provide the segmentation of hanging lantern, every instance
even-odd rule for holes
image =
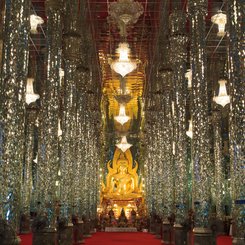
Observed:
[[[126,115],[125,108],[126,107],[122,104],[120,104],[119,115],[114,117],[114,119],[122,125],[124,125],[130,118],[130,117]]]
[[[226,32],[225,31],[225,26],[227,22],[227,19],[226,14],[221,13],[223,12],[218,12],[220,13],[214,15],[214,16],[211,17],[211,21],[216,24],[218,25],[218,31],[217,36],[223,37],[224,36]]]
[[[213,101],[214,101],[218,104],[219,104],[224,107],[226,104],[230,103],[230,97],[231,96],[227,95],[226,85],[225,85],[227,81],[222,79],[217,82],[220,84],[219,90],[219,92],[218,96],[214,96]]]
[[[27,79],[26,92],[26,102],[28,105],[33,102],[34,102],[41,97],[39,95],[34,93],[33,86],[34,79],[33,78],[29,78]]]
[[[36,34],[38,33],[37,28],[37,26],[43,24],[44,22],[44,20],[39,16],[35,15],[31,15],[30,18],[30,20],[31,30],[30,30],[32,34]]]
[[[189,120],[189,127],[187,133],[186,131],[186,135],[192,139],[193,137],[193,133],[192,124],[192,120],[193,119]]]
[[[123,136],[120,143],[115,145],[124,152],[126,152],[132,145],[133,144],[129,144],[127,141],[127,140],[126,136]]]

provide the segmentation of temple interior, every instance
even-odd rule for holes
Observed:
[[[218,234],[232,236],[232,244],[244,245],[245,227],[245,127],[244,16],[245,4],[243,0],[0,0],[0,244],[16,244],[19,234],[32,233],[32,245],[80,244],[95,231],[104,232],[152,232],[165,244],[179,245],[190,244],[188,235],[193,234],[193,245],[210,245]]]

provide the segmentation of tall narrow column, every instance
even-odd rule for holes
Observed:
[[[234,232],[233,236],[236,237],[233,242],[235,244],[243,244],[242,237],[244,240],[245,221],[244,223],[245,195],[244,181],[245,177],[244,169],[245,135],[245,128],[244,113],[245,103],[244,105],[245,97],[245,88],[244,79],[245,75],[244,68],[244,27],[244,2],[240,0],[227,1],[228,10],[227,13],[229,40],[229,69],[230,91],[231,98],[230,109],[230,116],[229,120],[230,124],[230,146],[231,168],[231,176],[232,216],[234,220]]]
[[[225,187],[224,189],[225,182],[222,153],[222,145],[221,124],[221,116],[219,111],[217,111],[213,113],[213,117],[214,147],[214,151],[215,171],[215,197],[216,211],[216,215],[219,220],[222,220],[224,216],[224,197]]]
[[[62,123],[63,127],[62,158],[61,173],[61,199],[63,207],[62,209],[63,211],[62,213],[69,221],[74,211],[74,183],[74,179],[76,168],[76,160],[77,162],[76,153],[76,105],[77,101],[76,72],[77,64],[79,60],[81,40],[80,29],[79,1],[66,2],[65,8],[66,8],[65,18],[64,33],[63,37],[64,39],[64,56],[65,60],[64,65],[65,74],[64,81],[64,98],[63,121]]]
[[[25,154],[23,168],[22,192],[21,213],[21,214],[26,223],[21,224],[21,228],[20,232],[30,232],[29,227],[29,219],[30,213],[31,197],[33,184],[32,173],[32,168],[34,148],[34,130],[36,114],[36,110],[31,109],[27,110],[25,124]]]
[[[164,174],[162,178],[164,179],[164,185],[163,189],[164,195],[163,201],[164,205],[163,215],[165,220],[174,212],[174,174],[173,151],[173,126],[172,115],[173,117],[172,110],[172,97],[171,93],[173,73],[171,70],[166,70],[161,72],[162,84],[163,82],[164,98],[162,102],[164,110],[163,129],[163,134],[164,140],[162,148],[162,156],[164,156],[163,162]]]
[[[8,2],[6,5],[5,19],[3,35],[3,60],[1,78],[1,83],[0,114],[0,120],[2,136],[0,142],[0,197],[0,212],[4,219],[8,220],[13,226],[16,229],[19,225],[19,215],[21,199],[21,190],[22,168],[24,149],[24,139],[25,97],[25,87],[27,78],[29,33],[30,25],[29,20],[30,0],[17,0]]]
[[[205,28],[206,26],[205,17],[207,13],[207,0],[190,0],[189,5],[191,28],[191,59],[193,104],[192,102],[193,120],[193,125],[192,156],[194,168],[193,193],[193,197],[195,216],[195,232],[208,231],[202,229],[208,227],[208,222],[210,207],[211,196],[210,191],[210,187],[212,172],[209,153],[209,133],[208,106],[207,83],[207,77],[206,75],[207,63],[205,37]],[[196,238],[195,243],[198,243],[198,238]]]
[[[187,42],[186,32],[185,30],[186,18],[185,14],[181,11],[176,10],[172,13],[170,17],[171,35],[170,40],[172,56],[171,62],[173,65],[173,79],[174,87],[173,91],[174,95],[175,115],[175,123],[176,127],[175,134],[175,140],[176,144],[175,151],[175,193],[176,215],[176,223],[179,224],[183,223],[187,216],[188,192],[188,181],[187,158],[187,148],[186,125],[186,111],[187,84],[185,78],[187,55],[187,48],[186,50]]]
[[[44,85],[44,93],[41,98],[41,111],[40,124],[39,147],[38,158],[39,160],[37,168],[38,176],[38,200],[41,205],[43,211],[47,213],[49,222],[49,227],[55,228],[55,214],[54,212],[56,196],[55,192],[56,188],[55,184],[57,179],[59,164],[58,133],[59,99],[59,87],[60,77],[59,70],[61,66],[61,51],[62,29],[61,13],[62,9],[62,2],[54,0],[46,0],[46,10],[48,18],[47,21],[47,36],[48,40],[47,53],[47,79]]]
[[[89,72],[88,68],[83,67],[79,67],[78,72],[78,77],[77,104],[77,126],[78,146],[77,159],[79,166],[79,171],[80,169],[79,176],[78,188],[79,212],[79,217],[81,218],[86,215],[85,209],[87,205],[86,198],[86,191],[85,189],[86,185],[86,181],[85,177],[87,173],[86,167],[86,163],[85,158],[87,153],[85,148],[87,143],[86,130],[87,130],[86,126],[87,120],[87,105],[86,86],[88,82],[89,76]]]
[[[0,6],[0,73],[1,75],[2,63],[2,57],[3,41],[3,29],[4,25],[3,22],[4,18],[4,14],[5,6],[4,1],[1,1]]]

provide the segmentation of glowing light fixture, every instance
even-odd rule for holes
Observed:
[[[130,118],[130,117],[126,115],[125,109],[125,105],[121,104],[120,103],[119,115],[114,117],[114,119],[122,125],[124,125]]]
[[[58,121],[58,136],[62,136],[61,122],[60,118]]]
[[[188,88],[191,88],[192,86],[192,70],[190,69],[189,68],[185,74],[185,78],[187,78],[188,82]]]
[[[127,140],[126,136],[123,136],[120,143],[116,144],[116,146],[124,152],[126,152],[132,145],[133,144],[129,144],[127,141]]]
[[[186,131],[186,135],[192,139],[193,137],[193,133],[192,124],[192,120],[193,119],[189,120],[189,127],[187,133]]]
[[[60,84],[60,87],[62,85],[62,81],[64,77],[64,70],[61,68],[59,68]]]
[[[34,80],[33,78],[29,78],[27,79],[26,92],[26,102],[28,105],[33,102],[34,102],[38,99],[40,98],[39,94],[35,94],[33,88],[33,84]]]
[[[117,73],[118,73],[123,77],[134,70],[137,67],[136,62],[130,61],[128,57],[128,55],[130,52],[129,45],[126,43],[120,43],[119,46],[118,50],[117,48],[117,53],[119,53],[119,60],[111,62],[111,69],[112,69]]]
[[[35,159],[33,159],[33,162],[38,163],[38,156],[37,154]]]
[[[217,82],[220,84],[219,91],[219,92],[218,96],[214,96],[213,101],[214,101],[218,104],[219,104],[224,107],[226,104],[230,103],[230,97],[231,96],[227,95],[226,85],[225,85],[227,81],[223,79],[221,79]]]
[[[33,15],[30,16],[31,34],[32,32],[32,34],[36,34],[38,33],[37,28],[37,26],[43,24],[44,22],[44,20],[39,16],[33,14]]]
[[[223,14],[222,12],[218,12],[220,13],[214,15],[214,16],[211,17],[211,21],[216,24],[218,25],[218,31],[217,36],[221,36],[220,37],[224,36],[226,32],[225,31],[225,26],[227,22],[227,18],[226,14]]]

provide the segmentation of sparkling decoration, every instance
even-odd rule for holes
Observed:
[[[227,95],[226,85],[225,85],[227,81],[223,79],[219,80],[218,82],[220,85],[219,89],[219,93],[217,97],[216,95],[213,99],[216,103],[221,105],[223,107],[229,103],[230,103],[230,96]]]
[[[214,150],[215,170],[215,197],[216,211],[216,215],[218,219],[222,220],[224,214],[225,184],[225,180],[223,163],[222,150],[222,145],[221,124],[221,116],[219,111],[213,113],[213,118],[214,138]]]
[[[23,166],[23,170],[22,191],[22,202],[21,204],[22,208],[21,212],[27,215],[29,215],[30,211],[31,197],[33,186],[32,168],[33,170],[32,162],[34,161],[33,157],[34,155],[34,132],[36,115],[36,111],[29,109],[31,110],[27,110],[26,117],[26,129],[25,136],[26,134],[25,143],[26,147],[25,148],[25,160]]]
[[[24,130],[25,108],[25,90],[28,68],[28,54],[29,34],[30,24],[29,20],[30,12],[30,0],[17,0],[8,2],[5,6],[5,20],[3,34],[3,45],[1,78],[0,120],[1,135],[0,146],[0,205],[0,212],[3,218],[9,222],[13,226],[15,230],[18,230],[20,218],[21,188],[24,153],[24,143],[25,137]]]
[[[109,225],[106,218],[109,210],[115,208],[116,217],[123,205],[127,216],[134,207],[137,213],[136,224],[129,223],[134,219],[128,219],[127,226],[144,227],[146,220],[150,220],[150,229],[161,228],[155,223],[174,221],[169,230],[176,237],[172,240],[177,244],[177,235],[184,235],[185,228],[194,226],[194,244],[211,238],[211,228],[228,217],[232,218],[231,232],[234,243],[244,244],[245,182],[244,166],[245,138],[244,110],[245,106],[244,59],[244,5],[242,0],[226,1],[217,3],[226,13],[220,11],[210,19],[208,13],[208,0],[168,1],[153,1],[121,0],[107,1],[108,23],[105,22],[104,8],[98,10],[94,1],[80,1],[46,0],[42,6],[29,0],[0,1],[0,218],[17,232],[22,232],[29,224],[30,214],[37,214],[33,227],[37,220],[48,219],[42,232],[56,236],[56,228],[61,226],[63,220],[74,221],[74,216],[84,221],[84,227],[93,230],[98,220],[103,222],[98,227]],[[126,183],[124,199],[118,196],[118,181]],[[111,50],[119,44],[115,56],[111,56]],[[50,241],[62,243],[60,235]],[[212,31],[219,25],[218,37]],[[220,86],[217,96],[216,85],[217,80]],[[42,18],[29,12],[41,14]],[[217,47],[212,46],[218,40]],[[139,20],[139,25],[132,26]]]
[[[43,24],[44,22],[44,20],[39,16],[32,14],[31,16],[30,14],[30,18],[31,32],[32,34],[36,34],[38,33],[37,28],[37,26]]]
[[[176,223],[179,224],[183,223],[187,216],[188,204],[188,180],[187,153],[186,124],[186,109],[187,87],[185,81],[185,76],[187,56],[187,42],[188,40],[185,31],[186,15],[181,11],[174,11],[170,16],[171,35],[170,39],[171,49],[171,53],[174,54],[171,58],[171,62],[173,65],[173,107],[172,113],[174,126],[173,145],[173,150],[175,170],[175,189]]]
[[[134,0],[119,0],[116,2],[110,3],[109,6],[109,20],[117,24],[120,30],[120,35],[122,36],[126,36],[126,27],[133,24],[137,22],[139,17],[141,16],[143,12],[143,8],[142,4],[138,2],[134,2]]]
[[[29,104],[34,102],[38,99],[40,98],[39,94],[35,94],[33,88],[33,84],[34,80],[33,78],[29,78],[27,79],[26,92],[26,102],[29,106]]]
[[[218,31],[217,36],[222,37],[224,36],[226,32],[225,31],[225,26],[227,22],[227,19],[226,14],[221,13],[223,12],[218,12],[220,13],[214,15],[214,16],[211,17],[211,20],[213,23],[218,25]]]
[[[130,120],[130,117],[126,115],[125,109],[125,105],[121,104],[120,103],[119,114],[119,115],[114,117],[114,119],[122,125],[123,125]]]
[[[193,130],[192,149],[193,169],[194,173],[193,186],[193,199],[195,215],[195,226],[204,228],[208,227],[208,221],[210,209],[211,195],[210,189],[211,187],[213,170],[211,166],[209,151],[209,135],[208,108],[207,81],[206,71],[207,67],[205,39],[205,17],[207,13],[207,0],[192,0],[187,3],[189,4],[188,8],[190,12],[191,32],[191,59],[192,81],[192,108]]]
[[[47,213],[49,222],[49,227],[54,228],[55,226],[55,213],[56,187],[57,175],[59,168],[59,155],[58,134],[59,108],[59,95],[60,89],[59,85],[60,81],[59,70],[61,66],[61,46],[62,32],[61,10],[62,4],[57,4],[56,0],[46,0],[47,24],[47,38],[48,36],[47,57],[48,66],[47,75],[47,79],[45,83],[45,90],[43,95],[41,98],[41,112],[39,132],[39,145],[37,171],[38,172],[37,195],[40,211],[41,212]]]
[[[64,62],[64,95],[62,123],[63,127],[63,131],[61,149],[62,154],[61,169],[61,194],[62,216],[66,218],[70,221],[72,215],[77,207],[77,204],[74,199],[77,194],[75,191],[75,184],[74,180],[76,177],[77,162],[76,153],[76,132],[77,114],[76,110],[77,106],[77,97],[76,74],[76,70],[79,57],[81,41],[80,28],[80,18],[78,12],[73,10],[77,10],[79,5],[78,1],[74,1],[72,2],[67,2],[65,6],[66,8],[64,30]]]
[[[233,237],[239,238],[241,245],[244,240],[244,232],[245,228],[244,215],[245,206],[244,201],[245,193],[244,182],[245,178],[244,169],[244,159],[245,145],[244,141],[245,137],[245,127],[244,116],[245,100],[244,65],[244,28],[243,24],[244,16],[244,4],[242,0],[235,0],[237,1],[232,1],[228,4],[227,19],[227,30],[229,33],[229,71],[230,93],[231,97],[229,118],[230,132],[229,138],[230,144],[230,157],[231,163],[230,167],[231,175],[231,186],[232,208],[232,218],[234,219],[234,223],[236,227],[236,231]]]
[[[193,119],[189,120],[189,124],[188,131],[187,130],[186,135],[192,139],[193,135],[193,128],[192,124],[192,120]]]
[[[162,104],[163,102],[164,113],[162,130],[161,131],[163,139],[162,140],[162,159],[164,159],[162,165],[163,171],[163,175],[162,177],[164,181],[163,184],[163,194],[164,192],[163,201],[164,205],[163,212],[163,216],[165,220],[171,215],[174,209],[174,166],[173,148],[172,150],[173,144],[173,125],[172,102],[172,95],[171,91],[173,82],[173,72],[169,70],[170,71],[164,71],[161,75],[162,82],[164,87],[163,97]]]
[[[121,139],[120,143],[116,144],[116,146],[124,152],[126,152],[132,145],[133,144],[129,144],[127,141],[126,135],[125,137],[124,135]]]
[[[128,56],[130,52],[129,45],[126,43],[120,43],[119,46],[118,50],[117,48],[117,53],[119,53],[119,60],[117,61],[113,61],[111,64],[111,69],[118,73],[123,77],[127,75],[129,73],[136,69],[137,66],[135,62],[129,60]]]

